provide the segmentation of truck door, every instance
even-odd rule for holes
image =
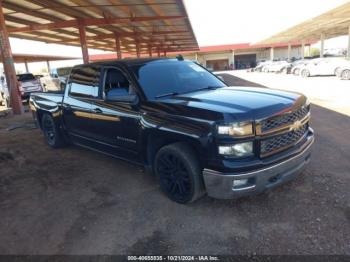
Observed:
[[[75,67],[72,71],[69,81],[66,87],[64,100],[63,101],[63,117],[66,128],[73,141],[84,144],[88,143],[93,137],[93,132],[91,124],[91,99],[98,97],[100,68],[95,66],[84,65],[84,66]]]
[[[107,67],[102,70],[103,74],[103,79],[101,82],[101,98],[92,100],[91,116],[95,139],[99,144],[100,149],[121,157],[136,160],[138,137],[140,127],[139,124],[139,112],[137,106],[126,102],[110,102],[105,100],[104,98],[109,91],[117,89],[126,89],[129,93],[134,91],[133,86],[127,73],[122,68],[114,67]]]

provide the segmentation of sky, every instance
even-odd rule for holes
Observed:
[[[338,6],[350,1],[350,0],[184,0],[185,5],[194,31],[197,39],[200,46],[240,43],[250,42],[252,43],[260,41],[289,28],[308,19],[310,19]],[[72,47],[10,38],[13,53],[42,54],[61,55],[68,56],[81,57],[81,49],[78,47]],[[325,41],[325,48],[345,48],[347,45],[347,37],[342,37]],[[59,62],[52,62],[52,67],[64,66],[81,63],[82,59],[73,61]],[[31,70],[38,70],[38,68],[45,68],[46,63],[33,63],[29,66]],[[104,53],[102,51],[89,49],[90,54]],[[24,64],[16,64],[16,68],[24,71]]]
[[[252,42],[258,42],[287,29],[306,20],[310,19],[350,1],[348,0],[184,0],[196,37],[200,46]]]

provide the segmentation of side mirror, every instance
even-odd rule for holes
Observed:
[[[127,88],[114,88],[110,90],[109,90],[107,94],[106,95],[106,99],[104,100],[111,102],[120,102],[133,103],[137,103],[138,99],[138,96],[135,94],[129,94]]]

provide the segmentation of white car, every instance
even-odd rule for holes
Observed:
[[[316,59],[310,60],[310,62],[300,68],[300,75],[303,77],[315,76],[324,75],[335,75],[339,74],[339,71],[346,63],[348,61],[342,58],[318,58]]]
[[[282,72],[284,69],[286,74],[287,72],[287,68],[292,64],[286,61],[277,61],[270,64],[265,67],[266,68],[265,72]]]
[[[300,73],[301,68],[302,68],[306,65],[312,60],[309,59],[300,59],[302,60],[298,60],[292,63],[291,73],[290,71],[290,73],[294,75],[299,75]]]

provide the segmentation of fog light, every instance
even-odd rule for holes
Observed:
[[[254,177],[250,177],[252,178],[242,179],[233,180],[233,190],[244,190],[253,189],[255,186],[255,179]]]
[[[248,183],[248,179],[240,179],[238,180],[233,180],[233,188],[238,188],[246,186]]]

